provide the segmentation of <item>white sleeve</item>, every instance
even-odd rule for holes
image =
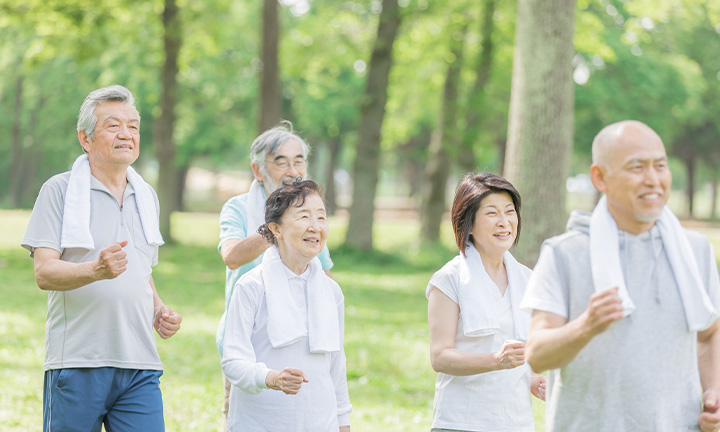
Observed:
[[[537,262],[530,277],[524,297],[520,304],[520,308],[531,312],[534,310],[549,312],[563,317],[567,319],[569,316],[569,298],[567,294],[567,287],[563,287],[552,247],[546,244],[542,248]]]
[[[426,297],[429,298],[432,288],[433,287],[437,288],[455,303],[459,304],[458,293],[459,277],[455,266],[446,265],[434,274],[433,275],[428,283],[426,290]]]
[[[229,305],[226,321],[226,328],[223,349],[223,356],[221,364],[224,373],[231,384],[250,394],[256,394],[267,388],[265,379],[270,370],[264,363],[256,361],[255,351],[251,343],[251,339],[256,313],[260,305],[261,296],[257,294],[258,289],[253,290],[251,286],[252,282],[244,278],[237,283]]]
[[[349,395],[347,381],[346,362],[346,358],[343,345],[344,333],[344,300],[342,300],[338,306],[338,311],[340,327],[341,347],[340,351],[331,353],[331,362],[330,371],[331,377],[335,386],[335,391],[337,403],[337,409],[338,425],[341,427],[350,425],[349,415],[352,410],[352,406],[349,399]]]

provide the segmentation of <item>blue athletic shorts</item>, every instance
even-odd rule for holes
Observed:
[[[164,432],[164,424],[162,400],[159,381],[162,371],[113,368],[104,367],[100,368],[74,368],[51,370],[46,371],[44,381],[43,432],[100,432],[103,423],[107,432]]]

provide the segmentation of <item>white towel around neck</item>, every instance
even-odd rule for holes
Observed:
[[[269,339],[273,348],[289,345],[307,335],[309,339],[310,352],[317,353],[339,351],[341,347],[340,325],[333,288],[329,279],[322,269],[320,261],[317,257],[313,258],[309,265],[310,272],[307,283],[307,301],[308,329],[306,329],[299,312],[291,297],[289,289],[289,283],[284,270],[277,246],[272,246],[265,251],[262,260],[262,277],[265,288],[268,313],[268,322],[267,326]]]
[[[264,195],[263,185],[256,180],[252,181],[248,194],[247,215],[247,236],[257,233],[258,228],[265,223],[265,208],[266,198]]]
[[[469,337],[475,337],[491,335],[499,331],[499,325],[500,319],[495,302],[489,301],[495,293],[499,293],[498,288],[485,269],[481,256],[471,243],[466,250],[460,272],[458,295],[458,301],[463,319],[463,333]],[[531,271],[516,260],[507,250],[503,255],[503,259],[508,276],[508,286],[505,295],[510,295],[511,307],[516,339],[523,341],[527,339],[531,317],[530,313],[519,308]]]
[[[71,172],[64,203],[61,242],[61,248],[79,248],[94,250],[95,246],[90,230],[91,194],[91,172],[87,154],[83,154],[77,158],[73,165]],[[140,218],[147,244],[159,246],[164,243],[159,230],[158,214],[150,187],[132,167],[128,167],[126,175],[135,192],[135,197]]]
[[[708,295],[699,272],[698,264],[684,230],[676,216],[665,206],[656,222],[679,290],[688,325],[689,331],[698,331],[708,328],[719,316]],[[620,260],[618,227],[607,206],[607,198],[603,196],[593,211],[589,230],[591,267],[595,291],[598,292],[618,286],[618,294],[622,302],[624,316],[631,314],[635,308],[626,286]]]

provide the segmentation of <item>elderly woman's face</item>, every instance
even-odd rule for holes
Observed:
[[[505,192],[488,194],[481,202],[480,206],[475,216],[475,220],[471,233],[473,243],[477,249],[492,253],[503,253],[509,249],[513,244],[517,235],[518,216],[513,202],[510,195]]]
[[[326,217],[326,210],[322,199],[316,192],[307,196],[301,207],[291,206],[286,210],[281,219],[281,223],[276,228],[278,242],[282,242],[284,246],[305,257],[312,258],[316,256],[321,252],[325,245],[329,229]]]

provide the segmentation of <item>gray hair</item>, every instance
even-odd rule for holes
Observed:
[[[128,103],[134,108],[139,121],[140,116],[135,104],[135,100],[129,89],[119,85],[115,85],[98,89],[91,92],[85,99],[79,111],[77,126],[78,131],[84,130],[90,139],[94,139],[94,131],[97,120],[95,113],[96,106],[102,103],[111,101]]]
[[[309,147],[302,138],[293,132],[292,123],[288,121],[283,121],[279,125],[264,132],[253,141],[250,152],[251,163],[257,164],[262,172],[266,175],[266,157],[277,152],[287,141],[294,140],[299,142],[303,150],[303,157],[307,159],[310,152]]]

